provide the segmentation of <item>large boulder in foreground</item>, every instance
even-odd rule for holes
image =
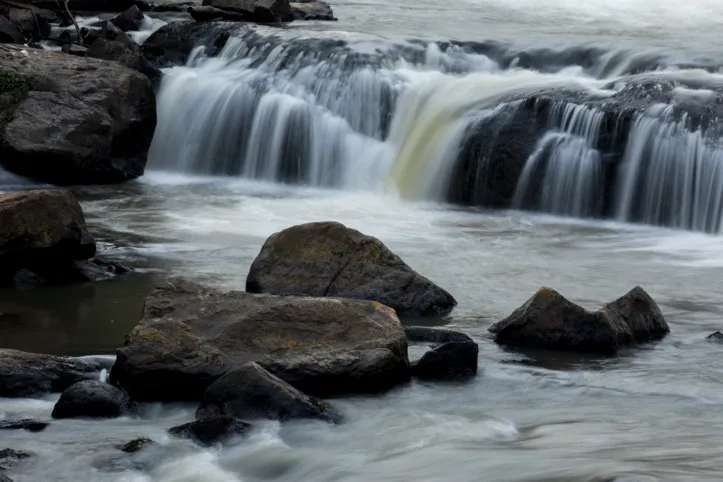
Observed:
[[[28,397],[53,392],[60,392],[72,385],[83,380],[98,379],[98,367],[81,359],[30,353],[7,349],[0,349],[0,397]]]
[[[114,418],[125,414],[130,408],[130,401],[128,395],[119,388],[98,380],[87,380],[74,384],[65,390],[56,404],[52,413],[53,418],[74,418],[81,417],[104,418]]]
[[[447,292],[413,270],[379,240],[336,222],[319,222],[294,226],[274,234],[267,239],[253,263],[247,278],[246,288],[247,292],[286,295],[322,296],[374,300],[395,309],[400,316],[427,316],[448,313],[456,304],[455,299]]]
[[[489,331],[495,334],[495,340],[500,344],[524,347],[552,349],[594,353],[613,353],[622,347],[663,338],[670,330],[657,304],[639,285],[620,298],[604,306],[601,310],[593,312],[573,303],[551,288],[541,288],[524,304],[505,319],[490,327]]]
[[[110,375],[112,382],[125,389],[134,400],[181,400],[200,401],[208,387],[229,370],[249,362],[269,359],[281,361],[313,354],[329,353],[340,357],[346,351],[388,350],[401,364],[408,365],[406,338],[400,322],[393,310],[376,302],[328,298],[284,297],[243,292],[224,292],[204,287],[187,280],[171,279],[159,287],[147,298],[141,320],[128,337],[126,346],[120,349]],[[320,366],[314,375],[319,376],[325,367]]]
[[[144,173],[147,153],[156,126],[155,95],[149,79],[139,73],[114,62],[12,45],[0,45],[0,166],[16,174],[56,185],[117,183],[138,177]]]
[[[294,419],[316,419],[332,422],[338,421],[340,417],[330,406],[301,392],[279,378],[273,375],[256,363],[252,362],[231,370],[212,384],[206,391],[196,414],[198,419],[225,415],[247,420],[256,419],[267,419],[284,421]]]

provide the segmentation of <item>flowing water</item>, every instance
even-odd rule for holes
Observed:
[[[140,415],[109,421],[57,421],[43,433],[4,432],[0,445],[38,453],[9,472],[15,481],[189,482],[194,481],[487,482],[720,481],[723,393],[721,347],[704,339],[723,325],[720,279],[723,249],[718,233],[723,215],[723,143],[719,125],[723,77],[716,33],[723,24],[723,6],[718,1],[478,0],[439,6],[426,1],[371,2],[333,3],[339,22],[300,24],[288,29],[240,29],[216,59],[196,50],[187,65],[167,69],[158,96],[159,121],[145,177],[120,186],[75,188],[104,254],[138,267],[140,273],[124,280],[85,286],[0,293],[0,344],[20,349],[70,355],[111,355],[137,320],[144,298],[157,280],[173,273],[224,288],[243,288],[248,269],[266,236],[293,224],[333,219],[378,237],[416,269],[454,294],[460,305],[440,322],[469,333],[480,345],[480,374],[470,383],[432,384],[415,382],[379,397],[350,397],[332,401],[349,420],[338,427],[315,422],[261,423],[250,438],[223,449],[202,449],[168,437],[164,429],[192,419],[193,405],[149,405]],[[505,351],[491,341],[486,328],[512,311],[542,285],[554,287],[572,300],[593,309],[640,284],[658,301],[673,331],[664,341],[625,351],[615,358],[592,358],[554,353]],[[135,468],[116,464],[113,472],[99,470],[120,453],[115,446],[143,434],[166,446],[165,457]],[[49,417],[56,395],[39,400],[0,400],[0,417]],[[0,179],[8,190],[28,185],[5,174]],[[427,347],[413,345],[410,355],[417,358]]]

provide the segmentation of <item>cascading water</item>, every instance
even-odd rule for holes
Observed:
[[[535,210],[574,217],[604,217],[704,231],[717,231],[720,227],[723,180],[723,144],[714,126],[715,109],[701,109],[702,102],[680,101],[680,89],[693,92],[692,96],[718,96],[723,89],[711,90],[706,87],[717,74],[672,68],[658,74],[629,75],[641,71],[666,68],[661,54],[626,56],[622,52],[589,50],[583,55],[568,51],[558,56],[515,52],[508,46],[474,43],[392,42],[363,38],[345,41],[330,38],[265,36],[261,28],[232,38],[216,58],[208,58],[198,48],[185,66],[167,70],[158,97],[159,122],[150,154],[150,168],[356,190],[387,191],[408,199],[426,199]]]

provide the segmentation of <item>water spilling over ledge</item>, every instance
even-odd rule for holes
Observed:
[[[202,48],[195,49],[186,66],[167,69],[158,97],[159,123],[150,153],[150,168],[194,174],[230,176],[276,182],[396,194],[404,198],[539,211],[583,218],[606,218],[718,233],[723,215],[723,142],[721,138],[723,79],[713,62],[688,65],[655,53],[632,53],[590,47],[524,51],[496,42],[483,43],[357,40],[269,33],[259,29],[234,35],[216,57],[206,57]]]

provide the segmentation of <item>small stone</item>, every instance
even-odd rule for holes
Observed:
[[[148,438],[144,437],[139,437],[119,447],[120,450],[126,453],[134,453],[139,451],[150,445],[156,444],[156,442]]]
[[[0,420],[0,429],[10,430],[15,429],[23,429],[32,432],[39,432],[45,429],[50,423],[45,422],[41,422],[33,419],[12,419],[10,420]]]
[[[236,436],[245,436],[253,427],[249,424],[232,417],[224,416],[218,417],[211,417],[170,428],[169,433],[174,436],[192,440],[200,445],[209,446],[219,443],[223,443]]]

